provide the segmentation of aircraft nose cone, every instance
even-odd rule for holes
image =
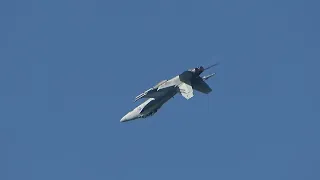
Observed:
[[[136,119],[138,118],[138,114],[133,112],[130,112],[128,113],[124,116],[121,118],[120,122],[124,122]]]
[[[120,121],[121,122],[123,122],[127,120],[125,116],[121,118]]]

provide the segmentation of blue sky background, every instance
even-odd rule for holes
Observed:
[[[251,0],[210,1],[172,0],[112,0],[57,0],[53,1],[33,0],[5,0],[0,2],[0,180],[19,180],[122,179],[168,179],[271,180],[320,180],[320,128],[319,70],[320,46],[319,1],[278,0],[259,1]],[[187,69],[202,65],[206,66],[218,61],[222,64],[210,72],[217,72],[216,76],[208,81],[214,92],[207,96],[199,93],[188,101],[179,96],[165,104],[156,115],[148,119],[124,123],[119,122],[120,118],[140,103],[132,103],[134,97],[161,80],[170,78]]]

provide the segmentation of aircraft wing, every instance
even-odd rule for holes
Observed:
[[[204,80],[200,77],[197,78],[192,81],[192,88],[202,93],[207,94],[211,92],[212,90],[206,82],[204,82]]]
[[[151,87],[150,89],[149,89],[135,97],[135,98],[134,102],[142,98],[146,98],[145,97],[148,93],[149,92],[153,90]]]
[[[146,91],[135,97],[134,103],[135,102],[142,98],[159,98],[157,97],[165,95],[165,91],[161,90],[153,89],[155,88],[151,88]]]
[[[193,97],[194,96],[192,86],[186,83],[182,83],[178,86],[181,94],[184,98],[189,99]]]

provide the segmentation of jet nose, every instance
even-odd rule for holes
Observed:
[[[125,116],[121,118],[120,121],[121,122],[127,121],[126,120]]]
[[[137,119],[139,114],[131,111],[132,112],[127,113],[126,115],[121,118],[120,122],[130,121],[131,120]]]
[[[125,116],[121,118],[120,122],[130,121],[129,120],[129,119],[126,114]]]

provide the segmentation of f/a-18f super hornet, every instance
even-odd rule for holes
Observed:
[[[217,73],[213,73],[206,76],[200,76],[204,71],[219,64],[215,64],[205,68],[202,66],[185,71],[179,75],[176,76],[171,79],[167,80],[163,80],[161,81],[153,87],[147,90],[139,95],[135,98],[134,102],[142,98],[147,98],[147,100],[126,114],[119,122],[124,122],[141,118],[145,118],[154,115],[162,106],[165,103],[176,95],[177,93],[181,94],[184,98],[189,99],[194,96],[193,89],[205,94],[209,94],[212,90],[209,86],[205,81]]]

